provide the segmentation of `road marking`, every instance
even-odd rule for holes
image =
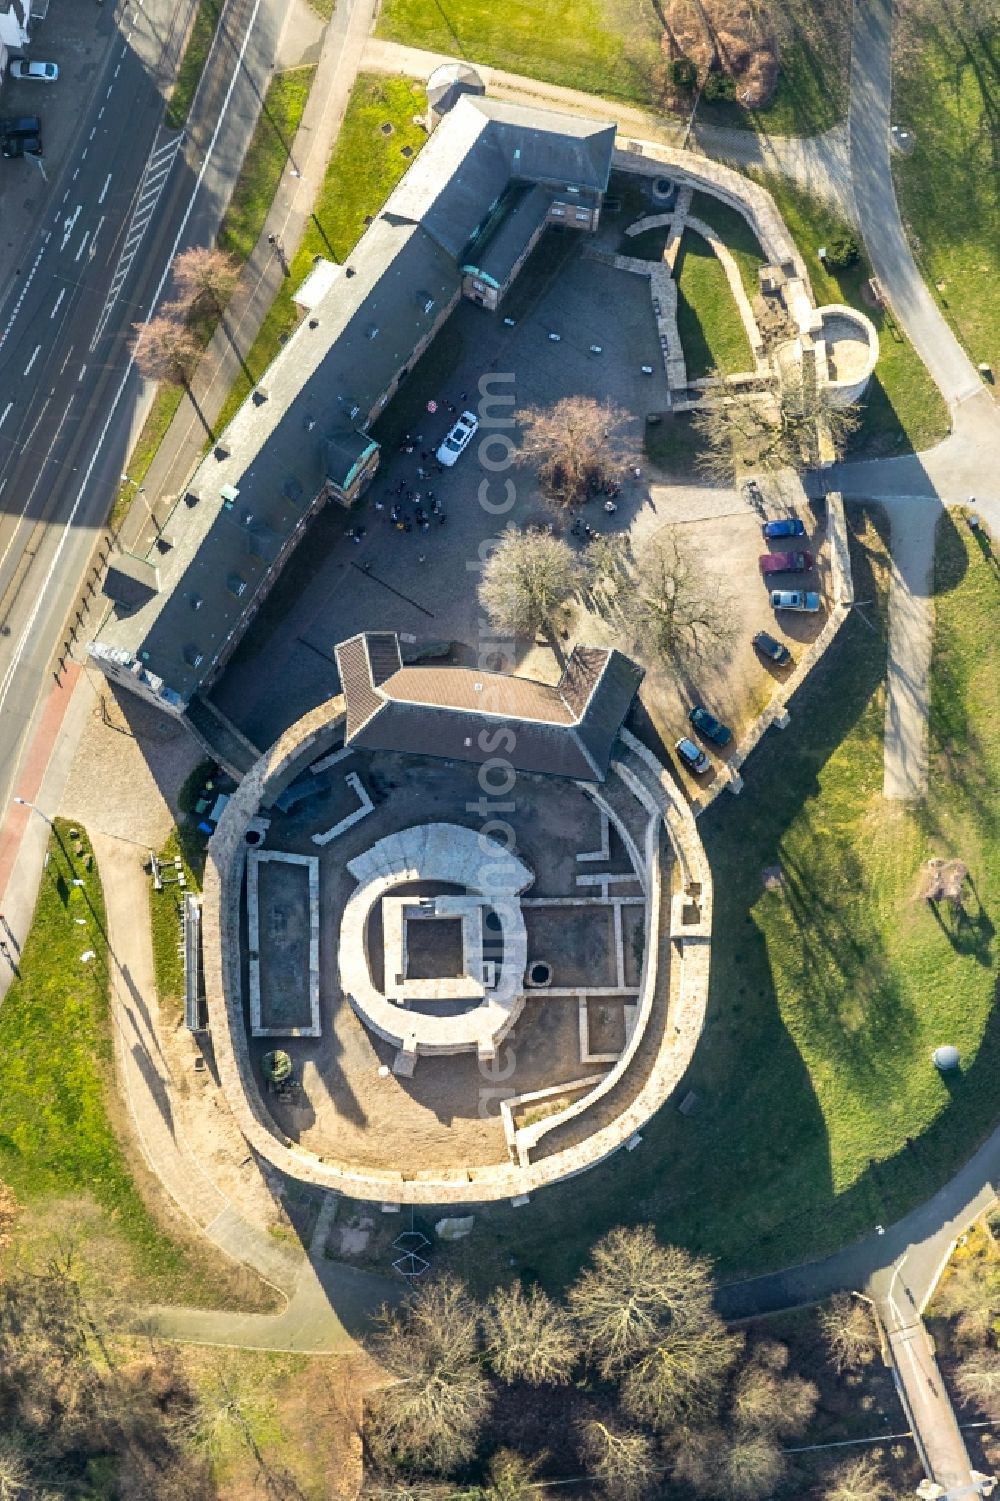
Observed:
[[[44,238],[43,245],[47,245],[51,237],[51,231],[46,233]]]
[[[72,355],[73,349],[73,345],[70,345],[67,351],[66,355],[60,368],[60,375],[64,373]],[[55,396],[55,390],[53,389],[50,393],[50,398]]]
[[[78,262],[82,255],[90,235],[90,231],[85,231],[79,248],[74,258],[74,262]]]
[[[36,255],[28,275],[23,284],[6,326],[0,336],[0,349],[5,342],[17,317],[43,256],[45,247],[43,243]]]
[[[107,177],[98,200],[98,205],[103,204],[105,198],[112,180],[112,175],[110,172]]]
[[[96,133],[96,124],[91,130],[88,139],[92,141]]]
[[[92,261],[95,257],[97,240],[100,230],[103,225],[106,215],[101,217],[91,239],[90,249],[88,259]]]
[[[70,190],[67,188],[62,198],[62,202],[65,203],[69,195]]]
[[[85,147],[82,152],[81,157],[81,161],[86,159],[88,153],[89,147]]]
[[[37,345],[23,373],[27,376],[34,364],[41,350],[41,345]]]
[[[82,205],[78,205],[72,215],[68,216],[63,222],[63,235],[61,249],[65,249],[79,216],[82,211]]]
[[[57,299],[50,314],[50,320],[54,319],[65,296],[65,286],[59,292]]]
[[[118,64],[114,71],[114,77],[117,78],[120,72],[120,64]]]
[[[79,175],[79,168],[74,170],[71,181],[75,181]]]
[[[112,86],[109,86],[106,92],[106,98],[110,98],[112,91]]]
[[[118,300],[169,177],[173,165],[183,141],[183,135],[176,135],[164,142],[157,138],[149,155],[134,201],[118,260],[103,309],[97,323],[89,348],[93,353],[103,335],[114,306]]]
[[[2,426],[13,407],[13,401],[9,401],[4,409],[3,413],[0,416],[0,426]]]
[[[105,106],[101,106],[101,107],[98,113],[98,121],[102,118],[105,111]]]
[[[77,379],[78,383],[82,381],[86,372],[87,368],[86,362],[81,367]]]

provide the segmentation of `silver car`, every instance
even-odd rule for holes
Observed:
[[[479,426],[479,421],[476,415],[469,411],[463,411],[436,452],[437,461],[445,467],[452,467],[472,440]]]
[[[32,61],[22,58],[11,60],[9,68],[10,76],[16,79],[30,81],[51,82],[58,81],[59,71],[57,64],[41,61]]]

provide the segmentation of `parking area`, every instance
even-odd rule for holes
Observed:
[[[437,474],[434,452],[461,410],[480,408],[480,380],[495,376],[494,391],[513,391],[513,408],[493,407],[499,417],[576,394],[614,402],[634,413],[634,435],[640,437],[647,412],[661,410],[666,398],[661,375],[644,375],[643,364],[661,370],[647,282],[591,259],[583,239],[557,237],[540,245],[499,315],[461,303],[376,430],[383,444],[382,468],[355,512],[328,506],[292,560],[211,695],[222,710],[261,748],[293,721],[340,688],[331,650],[336,642],[364,629],[388,628],[437,645],[451,662],[509,667],[509,659],[496,657],[475,595],[485,543],[505,525],[545,524],[553,520],[527,467],[492,473],[484,467],[481,441],[475,441],[452,468]],[[572,639],[620,646],[644,661],[643,705],[662,740],[670,745],[687,730],[687,709],[700,700],[737,733],[764,705],[783,671],[762,660],[750,645],[755,631],[769,630],[792,649],[813,639],[826,615],[774,615],[759,570],[760,518],[736,490],[663,484],[655,467],[644,461],[638,475],[628,472],[613,516],[593,501],[583,515],[598,534],[628,533],[633,559],[674,526],[702,564],[708,590],[729,602],[733,644],[679,670],[644,656],[643,643],[621,638],[615,620],[594,614],[580,599],[571,624]],[[764,497],[774,512],[802,514],[808,533],[799,543],[818,553],[822,517],[812,514],[799,484]],[[523,640],[516,645],[518,669],[554,681],[560,668],[548,647]],[[390,520],[400,485],[419,494],[430,524],[426,530],[414,521],[414,503],[401,502],[413,529],[399,531]],[[820,554],[817,572],[778,579],[782,587],[825,590],[825,559]],[[517,440],[516,426],[492,427],[485,413],[480,439],[490,430]],[[583,551],[587,543],[556,522],[569,544]],[[485,454],[488,463],[503,457],[503,439]],[[497,514],[486,506],[510,500]],[[446,519],[431,513],[431,497]]]

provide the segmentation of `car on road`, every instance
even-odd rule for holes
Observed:
[[[59,68],[55,63],[18,58],[11,61],[9,68],[10,77],[28,81],[53,82],[59,78]]]
[[[771,592],[770,597],[772,607],[776,610],[787,610],[803,612],[817,612],[820,608],[821,601],[819,593],[810,591],[806,592],[799,591],[776,590]]]
[[[41,123],[38,116],[24,116],[22,117],[0,117],[0,137],[5,138],[36,136],[40,135],[41,129]]]
[[[752,643],[759,653],[777,665],[787,665],[792,662],[793,658],[787,646],[777,640],[767,632],[760,631],[753,638]]]
[[[730,728],[718,720],[701,705],[696,705],[689,711],[688,718],[690,723],[704,738],[720,746],[726,746],[732,738],[732,732]]]
[[[43,156],[41,137],[37,136],[18,136],[4,137],[0,146],[0,153],[6,159],[18,159],[27,155],[38,157]]]
[[[436,456],[438,462],[446,467],[452,467],[471,442],[479,426],[479,421],[476,415],[469,411],[463,411],[438,449]]]
[[[685,737],[678,740],[675,745],[675,750],[679,758],[686,767],[694,773],[699,775],[705,772],[711,764],[706,753],[702,750],[689,739]]]
[[[801,536],[805,535],[805,526],[801,519],[796,517],[787,517],[766,521],[763,525],[762,529],[765,540]]]
[[[765,576],[782,573],[802,572],[811,570],[814,564],[814,557],[810,551],[798,551],[776,552],[762,554],[759,559],[760,572]]]

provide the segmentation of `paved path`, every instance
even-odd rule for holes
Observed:
[[[936,497],[899,497],[885,505],[890,518],[892,567],[889,602],[887,683],[884,742],[884,797],[895,800],[915,800],[926,795],[928,770],[928,725],[933,627],[932,599],[936,526],[944,508]]]
[[[700,152],[744,166],[751,165],[790,176],[804,188],[826,199],[849,217],[854,217],[850,194],[846,127],[839,126],[815,138],[769,137],[747,131],[697,124],[692,137]],[[633,136],[677,147],[683,144],[685,122],[674,117],[656,114],[590,94],[472,62],[492,95],[535,107],[549,107],[599,118],[615,119],[621,136]],[[395,73],[425,81],[437,66],[460,61],[450,55],[426,51],[372,36],[365,47],[361,66],[366,70]]]

